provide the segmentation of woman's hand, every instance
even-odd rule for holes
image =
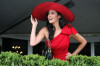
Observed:
[[[34,20],[31,14],[31,22],[33,26],[37,27],[38,22],[36,18]]]
[[[68,59],[69,56],[73,56],[72,55],[69,51],[66,55],[66,59]]]

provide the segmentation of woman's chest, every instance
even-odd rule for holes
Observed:
[[[59,34],[61,35],[57,36],[54,38],[53,39],[51,42],[51,48],[54,49],[63,49],[68,47],[69,46],[70,38],[69,36]],[[47,47],[49,43],[47,41]]]

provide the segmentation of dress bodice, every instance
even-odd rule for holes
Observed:
[[[50,41],[51,43],[52,54],[54,58],[61,59],[62,60],[66,60],[66,57],[65,59],[67,52],[68,54],[68,51],[70,39],[69,35],[71,35],[71,32],[74,36],[77,32],[76,29],[70,25],[71,26],[67,25],[63,27],[60,34],[55,37]],[[48,40],[46,40],[46,43],[48,47]]]

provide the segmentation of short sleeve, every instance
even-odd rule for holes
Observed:
[[[64,27],[63,28],[61,32],[63,34],[71,35],[72,34],[74,35],[79,32],[70,24],[69,24]]]
[[[73,27],[71,27],[71,33],[74,35],[79,32]]]

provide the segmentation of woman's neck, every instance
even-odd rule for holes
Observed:
[[[54,26],[55,30],[61,30],[59,23],[60,22],[56,22],[52,24]]]

